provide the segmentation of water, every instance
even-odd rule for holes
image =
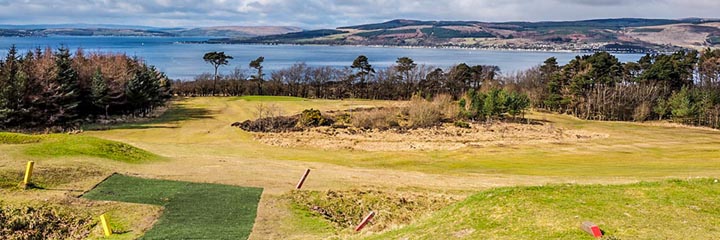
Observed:
[[[154,65],[173,79],[191,79],[199,74],[213,71],[213,67],[202,60],[204,53],[211,51],[223,51],[234,57],[228,66],[221,67],[221,73],[228,73],[237,66],[247,71],[249,62],[259,56],[265,56],[264,69],[270,71],[288,67],[295,63],[304,62],[311,66],[323,66],[344,67],[349,66],[358,55],[367,55],[373,67],[382,68],[394,64],[397,58],[405,56],[412,58],[416,63],[435,66],[444,68],[459,63],[491,65],[498,65],[504,73],[524,70],[540,64],[546,59],[553,56],[563,65],[580,53],[554,52],[500,51],[460,49],[408,48],[341,46],[307,46],[285,45],[250,45],[182,44],[178,42],[207,40],[207,38],[141,37],[78,37],[55,36],[36,38],[0,37],[0,53],[4,56],[11,45],[15,44],[21,53],[39,47],[44,48],[49,46],[55,48],[64,45],[74,50],[79,47],[89,51],[117,52],[142,58],[149,64]],[[636,61],[642,56],[638,54],[614,54],[623,62]]]

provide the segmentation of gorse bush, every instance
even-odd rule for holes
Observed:
[[[314,127],[331,125],[333,123],[332,119],[325,118],[319,110],[313,109],[306,109],[301,113],[297,123],[298,126],[303,127]]]
[[[13,46],[4,59],[0,61],[0,129],[17,128],[42,128],[62,126],[72,126],[83,120],[116,114],[131,115],[145,115],[158,106],[162,105],[171,97],[170,80],[161,72],[137,59],[120,54],[95,53],[87,54],[80,49],[72,55],[67,48],[62,47],[54,51],[50,49],[30,51],[21,56]]]

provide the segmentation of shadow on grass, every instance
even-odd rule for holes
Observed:
[[[139,129],[178,128],[178,126],[171,125],[179,122],[186,121],[212,118],[213,111],[204,108],[194,107],[189,107],[182,104],[174,104],[165,112],[160,116],[156,118],[137,122],[114,124],[105,125],[99,124],[94,124],[86,126],[86,130],[103,130],[126,129]]]

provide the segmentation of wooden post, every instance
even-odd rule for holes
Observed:
[[[34,161],[28,161],[26,167],[26,169],[23,181],[22,183],[23,187],[27,187],[30,183],[32,175],[34,165]]]
[[[307,169],[302,177],[298,183],[297,182],[296,189],[300,190],[310,172],[310,169]]]
[[[596,238],[600,238],[603,236],[601,231],[597,225],[591,222],[587,221],[582,223],[581,228],[583,230],[589,234]]]
[[[355,229],[355,231],[359,231],[363,229],[367,224],[374,216],[375,215],[374,211],[371,211],[361,222]]]
[[[105,236],[109,236],[112,235],[112,231],[106,216],[105,214],[100,215],[101,223],[104,233]]]

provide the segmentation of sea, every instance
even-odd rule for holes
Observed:
[[[226,74],[237,68],[249,72],[249,62],[262,55],[265,59],[263,65],[266,72],[286,68],[294,64],[303,62],[310,66],[329,66],[341,68],[350,66],[355,58],[360,55],[366,55],[374,68],[385,68],[394,64],[398,57],[409,57],[419,64],[443,68],[462,63],[473,65],[497,65],[504,74],[525,70],[541,64],[549,57],[557,57],[559,64],[565,64],[576,56],[589,53],[510,50],[487,50],[455,48],[414,48],[371,46],[286,45],[218,44],[187,43],[205,41],[210,37],[134,37],[94,36],[50,36],[46,37],[0,37],[0,54],[6,55],[9,48],[14,44],[22,53],[39,48],[67,46],[72,50],[80,48],[87,52],[105,52],[122,53],[142,59],[149,65],[153,65],[172,79],[190,80],[203,73],[213,72],[212,66],[204,62],[202,58],[207,51],[222,51],[234,57],[227,66],[221,67],[220,72]],[[614,54],[621,62],[636,61],[643,55],[640,54]]]

